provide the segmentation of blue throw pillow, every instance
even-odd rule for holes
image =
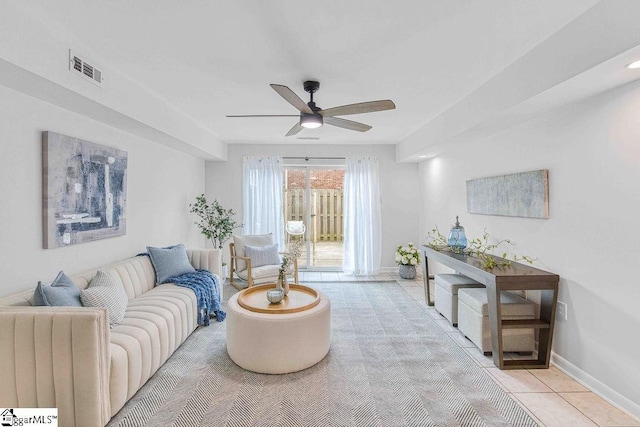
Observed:
[[[246,245],[244,247],[245,256],[251,259],[251,263],[252,267],[258,267],[266,265],[272,265],[281,264],[281,259],[278,250],[278,243],[262,247],[257,247]]]
[[[146,247],[150,258],[156,272],[156,284],[169,283],[171,278],[187,273],[195,272],[194,268],[189,261],[185,246],[180,244],[167,248]]]
[[[34,293],[34,306],[72,306],[83,307],[80,298],[80,290],[70,278],[61,270],[51,285],[46,285],[39,282]]]

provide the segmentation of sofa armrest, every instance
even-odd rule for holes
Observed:
[[[217,275],[222,278],[222,255],[220,249],[188,249],[187,254],[190,261],[194,268],[207,270]]]
[[[60,426],[104,426],[110,418],[109,381],[109,328],[107,310],[102,308],[33,307],[0,307],[0,376],[2,383],[0,390],[0,407],[57,407]]]

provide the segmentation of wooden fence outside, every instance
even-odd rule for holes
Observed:
[[[310,236],[311,242],[326,241],[343,241],[343,191],[338,189],[311,189],[310,194],[311,224],[308,224],[304,215],[304,201],[305,189],[285,189],[285,221],[293,220],[304,221]]]

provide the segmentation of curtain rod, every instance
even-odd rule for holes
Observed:
[[[331,160],[343,160],[347,159],[344,157],[316,157],[306,156],[304,157],[281,157],[284,159],[301,159],[307,161],[312,159]]]

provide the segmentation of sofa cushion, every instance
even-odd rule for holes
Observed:
[[[261,247],[268,246],[273,244],[273,237],[271,232],[267,234],[257,235],[233,235],[235,251],[236,255],[242,257],[246,256],[244,248],[248,245],[255,247]],[[246,270],[247,266],[245,260],[236,260],[236,268],[238,272]]]
[[[169,283],[171,278],[187,273],[196,271],[189,261],[185,246],[180,244],[171,247],[165,248],[146,247],[150,258],[156,272],[156,284]]]
[[[119,280],[122,284],[130,300],[148,291],[156,286],[156,274],[149,256],[137,256],[105,266],[99,269],[108,273]],[[73,281],[77,284],[80,289],[86,289],[96,274],[97,269],[92,269],[72,276]]]
[[[278,245],[276,244],[266,246],[262,247],[256,247],[248,245],[245,245],[244,249],[245,251],[245,256],[250,258],[252,267],[258,267],[268,265],[280,265],[282,261],[278,252]]]
[[[83,305],[87,307],[103,307],[108,309],[110,327],[112,328],[120,323],[124,316],[128,301],[127,296],[121,283],[115,278],[104,271],[98,270],[95,277],[91,281],[88,288],[81,292],[80,297]]]
[[[115,414],[156,371],[187,338],[197,326],[197,302],[194,292],[189,289],[170,284],[162,284],[138,297],[130,300],[123,321],[111,330],[111,373],[110,392],[112,399],[112,414]]]
[[[81,307],[82,305],[80,298],[80,290],[71,279],[62,271],[60,271],[54,281],[49,285],[45,285],[39,282],[34,293],[33,301],[35,306],[72,306]]]
[[[254,283],[275,282],[278,278],[280,266],[278,265],[268,265],[259,267],[255,268],[252,268],[252,275]],[[237,273],[240,278],[246,281],[248,280],[248,269]]]

